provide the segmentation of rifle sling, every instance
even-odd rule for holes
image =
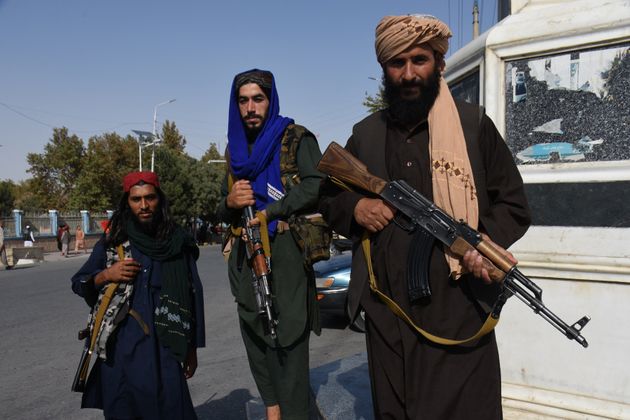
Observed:
[[[364,253],[366,259],[369,277],[369,284],[370,288],[389,308],[392,312],[407,323],[411,327],[428,340],[437,344],[446,345],[460,345],[478,339],[492,331],[498,323],[499,317],[495,318],[490,314],[478,332],[468,338],[460,340],[445,338],[432,334],[415,324],[408,314],[392,299],[378,289],[378,287],[371,260],[369,232],[365,232],[362,238],[362,246]]]
[[[362,238],[361,242],[367,265],[369,278],[369,286],[372,292],[376,294],[388,307],[392,312],[400,318],[421,335],[433,343],[450,346],[463,344],[480,338],[492,331],[498,323],[499,319],[498,313],[493,317],[494,309],[488,316],[486,320],[477,333],[467,339],[458,340],[441,337],[430,333],[414,323],[410,316],[391,298],[379,290],[373,268],[371,258],[369,232],[365,231]],[[330,178],[333,183],[347,191],[354,191],[349,185],[336,177],[331,176]]]
[[[91,355],[100,332],[101,325],[105,314],[108,308],[113,295],[118,287],[120,283],[111,283],[106,286],[104,294],[96,314],[91,338],[90,339],[90,347],[89,351]],[[116,249],[118,256],[120,261],[124,260],[124,249],[122,245],[119,245]]]

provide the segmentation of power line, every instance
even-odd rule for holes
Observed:
[[[0,102],[0,106],[1,105],[12,112],[16,113],[24,118],[34,122],[41,125],[51,128],[58,128],[60,125],[53,125],[40,120],[36,118],[26,114],[3,102]],[[134,125],[147,124],[147,122],[125,122],[117,125],[113,127],[104,129],[80,130],[75,130],[69,127],[67,128],[74,133],[88,133],[107,132],[115,130],[115,129],[130,125]]]
[[[9,110],[29,120],[34,122],[48,127],[55,128],[55,127],[49,124],[34,118],[19,111],[13,108],[7,104],[2,102],[0,102],[0,104]]]

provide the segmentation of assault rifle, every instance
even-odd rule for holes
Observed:
[[[107,310],[112,297],[120,283],[109,283],[106,287],[100,304],[96,312],[91,315],[94,320],[92,330],[89,327],[78,332],[78,340],[84,340],[84,347],[71,389],[73,392],[84,392],[90,364],[91,357],[94,351],[103,318]],[[119,247],[119,255],[122,255],[122,247]]]
[[[248,263],[252,272],[252,284],[255,296],[258,314],[262,317],[264,321],[265,334],[270,336],[275,340],[277,336],[276,329],[278,322],[275,316],[273,308],[270,281],[271,270],[269,257],[265,255],[261,233],[260,225],[251,226],[250,223],[255,217],[253,206],[248,206],[243,209],[242,225],[245,233],[244,238]]]
[[[84,340],[84,346],[82,354],[80,360],[72,385],[71,390],[74,392],[84,392],[91,355],[90,344],[90,332],[89,328],[87,328],[78,332],[78,340]]]
[[[589,345],[580,332],[591,319],[586,315],[570,326],[547,308],[542,301],[542,289],[520,272],[517,267],[488,242],[483,240],[481,234],[463,221],[457,221],[402,180],[387,182],[369,173],[366,166],[334,141],[328,147],[318,165],[318,170],[330,176],[333,181],[340,181],[377,195],[390,205],[397,209],[397,218],[401,215],[415,229],[419,228],[440,241],[456,255],[461,257],[469,250],[475,249],[482,255],[484,266],[494,282],[502,283],[502,289],[490,315],[496,319],[507,299],[513,295],[516,296],[569,339],[574,339],[585,348]],[[430,295],[427,276],[423,276],[421,288],[425,296]],[[430,252],[424,252],[424,256],[429,257]],[[424,262],[428,265],[428,258]]]

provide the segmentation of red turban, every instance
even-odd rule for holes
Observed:
[[[153,172],[149,171],[144,171],[140,172],[133,172],[128,174],[124,177],[123,184],[123,188],[125,193],[130,191],[131,187],[135,186],[141,182],[152,185],[155,187],[159,187],[159,180],[157,174]]]

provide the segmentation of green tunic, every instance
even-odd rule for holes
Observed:
[[[239,237],[235,242],[228,263],[228,269],[231,291],[238,305],[238,313],[240,318],[271,346],[286,347],[295,342],[307,328],[319,335],[320,331],[319,313],[316,298],[316,292],[313,271],[304,266],[304,258],[290,231],[278,233],[271,240],[271,250],[272,290],[274,297],[274,308],[278,315],[277,343],[271,340],[268,336],[264,336],[263,325],[256,312],[256,305],[252,284],[252,274],[245,261],[238,262],[239,253],[244,260],[245,252],[238,252],[241,241]],[[324,175],[315,168],[321,157],[321,153],[315,139],[307,135],[300,140],[297,152],[297,163],[301,180],[299,184],[291,186],[281,199],[269,205],[266,209],[268,221],[277,219],[286,221],[291,214],[308,212],[316,207],[320,182]],[[225,202],[228,193],[226,177],[222,191],[224,197],[218,211],[222,220],[235,226],[240,226],[241,211],[227,208]]]

